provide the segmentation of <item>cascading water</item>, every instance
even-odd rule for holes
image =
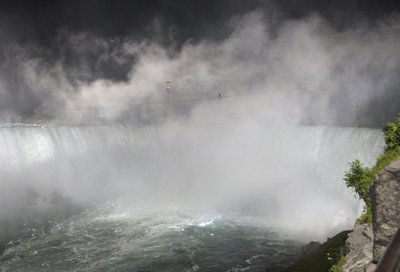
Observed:
[[[268,126],[260,124],[203,126],[170,125],[161,127],[100,126],[96,127],[20,125],[0,128],[0,174],[2,178],[0,221],[9,231],[0,231],[4,242],[7,235],[12,238],[0,260],[2,271],[57,271],[259,271],[267,265],[276,265],[295,254],[297,244],[288,239],[298,239],[300,232],[303,239],[321,239],[342,229],[350,227],[359,211],[359,203],[345,187],[342,180],[343,174],[352,160],[359,159],[367,165],[372,164],[383,147],[383,138],[379,130],[363,128],[285,126]],[[87,208],[52,221],[46,214],[60,199]],[[18,215],[50,223],[40,224],[26,236],[12,235],[12,224],[21,224]]]

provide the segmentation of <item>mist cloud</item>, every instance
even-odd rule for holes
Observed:
[[[380,101],[380,107],[368,115],[373,116],[381,111],[379,121],[396,110],[392,97],[398,87],[397,71],[400,59],[397,46],[399,40],[398,17],[394,16],[381,22],[378,28],[370,30],[361,26],[339,33],[332,29],[318,14],[299,20],[286,21],[277,28],[267,20],[264,14],[256,11],[230,21],[233,31],[227,38],[221,41],[203,41],[193,44],[189,41],[180,49],[164,47],[150,40],[134,41],[127,38],[107,40],[90,34],[61,31],[57,43],[64,55],[56,60],[46,55],[46,49],[41,54],[35,46],[24,48],[16,46],[7,53],[10,57],[2,70],[7,72],[5,66],[10,67],[12,80],[3,74],[1,100],[12,102],[3,104],[4,113],[40,118],[53,118],[78,121],[84,121],[98,115],[107,120],[125,120],[151,112],[151,119],[141,118],[141,122],[151,122],[167,109],[171,116],[178,117],[194,115],[211,105],[207,102],[175,103],[170,101],[217,96],[220,91],[225,95],[265,93],[264,94],[225,99],[218,107],[224,109],[217,114],[232,115],[251,111],[257,117],[294,116],[295,122],[312,122],[341,123],[357,124],[360,120],[359,113],[371,108],[370,101]],[[169,100],[168,106],[158,105],[127,107],[136,104],[161,102]],[[165,91],[166,81],[171,81],[172,92],[168,95]],[[68,59],[68,53],[80,57]]]

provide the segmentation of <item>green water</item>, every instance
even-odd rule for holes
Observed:
[[[256,227],[240,219],[214,212],[197,211],[173,207],[156,208],[142,205],[110,203],[92,211],[88,211],[56,224],[46,230],[33,230],[32,238],[11,242],[0,260],[1,272],[34,271],[160,271],[264,271],[268,267],[277,267],[292,261],[298,250],[299,244],[282,237],[274,230],[263,227]]]

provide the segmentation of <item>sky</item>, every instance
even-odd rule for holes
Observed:
[[[279,9],[279,16],[286,19],[296,19],[304,17],[312,13],[318,13],[339,29],[350,27],[359,20],[370,21],[390,14],[400,8],[398,1],[360,1],[330,0],[326,1],[308,0],[298,1],[288,0],[272,1],[250,0],[245,1],[235,0],[221,0],[217,1],[207,0],[197,1],[189,0],[146,0],[132,1],[120,0],[114,1],[100,0],[96,1],[92,0],[80,1],[75,0],[41,1],[15,0],[17,1],[0,1],[2,27],[11,30],[16,38],[26,41],[38,39],[44,41],[54,38],[59,29],[65,27],[75,31],[86,31],[109,37],[133,35],[137,37],[151,36],[147,28],[156,17],[162,28],[167,29],[171,27],[176,28],[178,38],[182,41],[189,39],[217,38],[226,36],[228,32],[225,25],[225,21],[235,15],[242,15],[255,9],[260,9],[266,11],[273,9]]]

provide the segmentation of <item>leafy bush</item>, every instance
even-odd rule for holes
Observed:
[[[359,160],[353,161],[350,165],[350,170],[346,172],[344,178],[347,187],[353,190],[359,198],[363,200],[365,204],[364,212],[358,220],[361,222],[365,222],[367,223],[372,221],[371,201],[369,192],[370,188],[374,181],[376,174],[381,171],[394,160],[400,158],[400,146],[396,146],[394,150],[388,150],[384,153],[378,158],[376,164],[372,168],[364,167]]]
[[[372,184],[374,176],[372,172],[368,167],[364,167],[359,160],[354,160],[350,165],[350,170],[345,173],[344,179],[347,187],[352,189],[356,194],[359,198],[363,200],[365,204],[364,211],[363,215],[359,219],[359,221],[364,222],[371,222],[372,218],[371,201],[369,190]]]
[[[346,186],[354,191],[358,197],[364,201],[365,205],[364,214],[358,219],[362,222],[371,222],[372,218],[371,204],[370,193],[369,195],[370,188],[374,181],[376,174],[382,170],[394,160],[400,158],[400,117],[394,122],[387,122],[383,127],[383,131],[386,144],[385,151],[377,160],[376,164],[372,168],[364,167],[358,159],[350,163],[350,169],[345,174],[344,181],[345,179]]]
[[[368,167],[364,167],[359,160],[354,160],[350,165],[350,170],[345,173],[344,179],[347,187],[353,189],[360,199],[364,201],[367,206],[370,205],[370,201],[369,189],[371,185],[371,171]]]
[[[386,150],[392,150],[399,146],[400,146],[400,118],[399,118],[394,122],[388,122],[384,124],[383,129],[386,145]]]

